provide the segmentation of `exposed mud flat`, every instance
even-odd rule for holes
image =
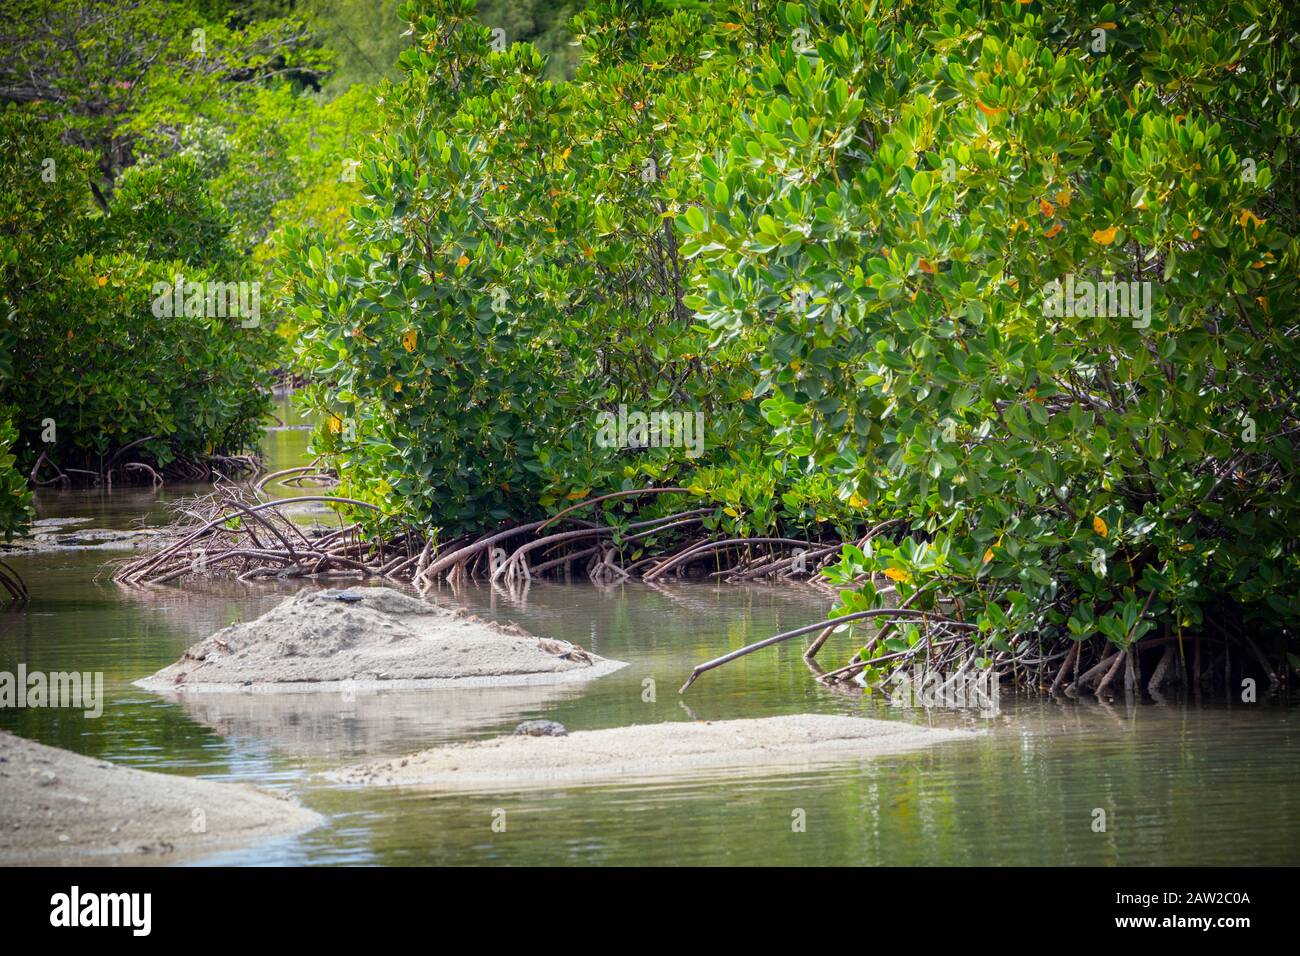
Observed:
[[[274,692],[451,686],[490,687],[551,684],[585,680],[613,672],[626,664],[598,657],[571,643],[536,637],[513,625],[499,625],[464,611],[426,602],[389,588],[352,588],[344,590],[304,590],[255,620],[230,626],[190,647],[179,661],[140,681],[137,686],[164,692],[220,691]]]
[[[355,784],[415,786],[447,790],[516,790],[618,782],[629,779],[672,779],[738,772],[788,771],[922,749],[941,742],[971,739],[977,735],[971,731],[932,729],[899,722],[849,717],[808,714],[712,722],[673,722],[574,732],[560,737],[516,735],[434,748],[403,758],[346,768],[327,775],[332,781]]]
[[[224,783],[135,770],[37,743],[0,731],[0,864],[59,864],[85,861],[167,863],[179,856],[210,852],[308,830],[321,822],[321,816],[283,797],[242,784]]]

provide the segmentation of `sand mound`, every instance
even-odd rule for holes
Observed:
[[[342,783],[421,786],[452,790],[512,790],[616,782],[630,778],[663,778],[810,767],[923,748],[937,742],[972,738],[972,732],[934,729],[891,721],[812,714],[714,722],[673,722],[569,733],[565,736],[510,735],[489,740],[433,748],[405,758],[348,768],[327,775]]]
[[[431,604],[388,588],[351,588],[346,590],[302,591],[255,620],[230,626],[189,648],[180,660],[136,684],[153,690],[275,691],[440,686],[505,686],[583,680],[609,673],[625,664],[596,657],[574,644],[535,637],[513,625],[498,625],[457,609]]]
[[[0,863],[59,863],[89,856],[131,855],[142,863],[173,859],[172,854],[224,850],[234,845],[305,830],[320,824],[321,816],[281,797],[246,786],[133,770],[0,732]]]

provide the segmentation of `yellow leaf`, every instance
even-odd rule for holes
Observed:
[[[340,418],[336,416],[331,416],[329,420],[329,429],[331,433],[339,433],[342,429],[342,422]]]
[[[987,106],[983,103],[977,100],[977,108],[986,115],[994,118],[1004,111],[1000,108]]]
[[[1096,28],[1108,30],[1112,30],[1117,28],[1117,23],[1108,21],[1096,24]]]
[[[1260,220],[1250,209],[1243,209],[1238,219],[1239,224],[1244,228],[1248,222],[1252,222],[1257,226],[1262,224],[1265,220]]]
[[[1189,552],[1193,550],[1194,544],[1190,543],[1185,543],[1179,546],[1179,551],[1184,553]]]
[[[463,268],[469,265],[471,260],[466,255],[462,254],[457,261],[457,265],[462,268]]]
[[[987,564],[994,559],[994,553],[991,547],[985,551],[983,557],[983,563]]]
[[[409,353],[415,350],[418,338],[418,332],[414,329],[405,331],[401,338],[401,343],[405,350]]]
[[[105,286],[108,280],[106,276],[100,276],[97,280],[98,285],[101,287]]]
[[[855,493],[850,496],[849,503],[850,506],[856,508],[864,508],[868,506],[868,501],[859,495]]]
[[[589,488],[571,492],[566,496],[567,500],[574,501],[580,500],[588,496],[590,492]]]
[[[739,512],[735,508],[729,507],[724,508],[724,513],[734,518],[739,518]]]
[[[1061,232],[1063,228],[1062,224],[1056,222],[1051,228],[1044,233],[1045,238],[1052,238]]]
[[[1103,537],[1108,536],[1108,528],[1104,520],[1099,517],[1101,516],[1094,515],[1092,526],[1095,533]]]
[[[1049,217],[1054,216],[1055,208],[1052,203],[1051,203],[1045,199],[1040,199],[1039,207],[1041,212],[1044,217]]]
[[[1056,193],[1057,205],[1063,208],[1068,207],[1072,197],[1070,189],[1067,185]]]
[[[894,581],[899,582],[905,582],[909,580],[909,576],[907,572],[903,570],[895,568],[888,568],[883,572],[885,576]]]
[[[1109,245],[1114,241],[1117,235],[1118,227],[1113,226],[1108,229],[1102,230],[1095,230],[1092,235],[1093,241],[1103,245]]]
[[[934,274],[936,271],[935,267],[925,259],[921,258],[919,262],[919,267],[921,271],[930,274]]]

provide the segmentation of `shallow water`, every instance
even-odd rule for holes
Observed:
[[[43,742],[146,769],[249,782],[294,793],[329,821],[317,831],[207,858],[204,862],[254,864],[616,863],[621,864],[1295,864],[1300,852],[1300,710],[1274,705],[1108,705],[1003,696],[998,715],[891,708],[883,699],[826,690],[810,678],[799,641],[762,651],[703,676],[683,698],[675,691],[694,664],[756,639],[821,618],[825,596],[800,588],[629,585],[613,589],[537,582],[522,596],[479,587],[437,596],[541,634],[571,640],[631,666],[588,684],[562,687],[278,696],[235,695],[172,701],[130,686],[218,627],[261,614],[297,587],[210,582],[198,587],[125,591],[108,582],[105,564],[121,555],[85,549],[8,558],[26,579],[34,599],[23,609],[0,611],[0,669],[104,671],[107,705],[97,720],[69,710],[0,710],[0,727]],[[717,720],[811,711],[856,714],[984,730],[975,740],[824,770],[532,792],[439,796],[415,790],[369,790],[332,785],[320,773],[342,764],[507,732],[524,718],[550,718],[576,730],[669,720]],[[168,500],[193,488],[150,492],[45,494],[38,502],[42,517],[82,515],[98,528],[162,522]],[[271,432],[267,450],[273,468],[302,460],[305,432]],[[845,659],[851,648],[833,638],[821,654],[828,665]],[[1106,832],[1093,831],[1098,808],[1106,812]]]

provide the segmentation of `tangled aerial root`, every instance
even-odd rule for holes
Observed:
[[[544,576],[571,580],[576,572],[602,587],[636,579],[655,586],[667,577],[746,582],[760,579],[803,582],[834,593],[823,571],[850,542],[860,547],[902,523],[897,518],[877,525],[855,540],[782,537],[727,538],[702,527],[715,507],[701,507],[617,525],[578,517],[586,508],[616,498],[690,492],[679,488],[653,488],[621,492],[584,501],[550,518],[503,526],[442,541],[436,534],[413,528],[383,538],[366,534],[361,523],[340,523],[334,529],[293,521],[293,509],[305,503],[324,503],[379,511],[372,503],[319,494],[266,501],[263,492],[273,482],[292,487],[329,484],[335,479],[311,465],[268,474],[252,487],[223,481],[212,495],[181,502],[171,542],[157,552],[126,561],[116,569],[112,580],[127,586],[155,585],[224,574],[246,583],[264,579],[378,579],[409,584],[423,593],[441,579],[455,586],[477,578],[514,593]],[[1231,676],[1259,676],[1273,690],[1285,685],[1290,668],[1272,664],[1244,630],[1218,625],[1219,635],[1199,634],[1190,660],[1180,639],[1152,634],[1122,650],[1098,637],[1082,641],[1021,635],[995,648],[959,605],[922,587],[891,607],[880,607],[814,623],[748,645],[697,666],[680,690],[685,691],[700,675],[751,653],[800,636],[815,634],[803,657],[821,683],[831,686],[876,679],[916,665],[958,678],[974,668],[1053,695],[1162,693],[1176,686],[1198,693],[1204,688],[1231,690]],[[869,629],[865,637],[853,633],[854,658],[839,668],[823,673],[814,659],[830,638],[854,626]],[[887,601],[898,592],[882,577],[872,582]],[[887,640],[899,624],[906,625],[908,641]],[[16,596],[18,587],[0,571],[0,584]]]
[[[424,590],[441,577],[453,582],[479,577],[511,586],[549,575],[568,578],[577,570],[599,584],[641,578],[649,582],[671,574],[678,577],[706,575],[727,580],[753,580],[760,577],[819,581],[818,570],[844,543],[790,538],[722,538],[701,532],[702,521],[714,509],[698,508],[617,526],[579,519],[575,514],[584,507],[632,492],[592,499],[551,518],[506,526],[445,541],[413,528],[384,539],[365,536],[358,522],[329,529],[302,526],[290,517],[293,508],[307,502],[331,503],[379,511],[372,503],[330,496],[306,496],[267,500],[262,493],[272,482],[295,487],[332,482],[332,476],[307,466],[267,474],[251,487],[219,482],[215,494],[182,502],[170,544],[160,551],[125,563],[112,576],[117,583],[135,585],[157,584],[225,572],[245,581],[261,578],[346,576],[406,581]],[[685,489],[646,489],[643,493],[686,493]]]
[[[36,461],[29,475],[29,482],[34,488],[56,486],[67,489],[77,485],[112,488],[114,484],[148,483],[156,489],[168,482],[208,483],[223,480],[245,480],[257,477],[263,469],[261,460],[255,455],[229,455],[213,454],[194,459],[176,459],[164,466],[157,467],[143,462],[124,460],[125,454],[143,443],[154,440],[154,436],[147,436],[122,447],[96,470],[76,468],[61,468],[43,451]]]

